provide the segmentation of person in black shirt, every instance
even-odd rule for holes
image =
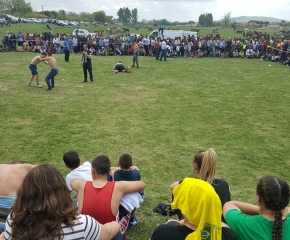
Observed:
[[[88,82],[87,79],[87,70],[89,73],[91,82],[93,82],[92,67],[91,60],[93,52],[89,49],[88,48],[86,44],[84,44],[83,47],[83,52],[81,60],[81,65],[83,65],[84,79],[83,83],[84,82]]]

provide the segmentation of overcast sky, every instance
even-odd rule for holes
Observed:
[[[181,1],[175,0],[161,0],[157,1],[153,0],[49,0],[29,0],[34,10],[41,11],[43,6],[43,10],[57,10],[62,9],[66,11],[72,11],[77,13],[82,12],[93,12],[102,10],[107,14],[117,18],[117,11],[122,7],[128,7],[130,10],[134,8],[138,8],[138,21],[144,19],[148,20],[157,19],[166,19],[170,21],[188,21],[190,20],[197,21],[200,15],[207,12],[213,14],[214,20],[219,20],[223,18],[227,12],[231,12],[231,17],[248,16],[256,16],[273,17],[286,20],[290,20],[290,0],[284,0],[275,1],[265,0],[194,0],[185,0]]]

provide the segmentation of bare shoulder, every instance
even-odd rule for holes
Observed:
[[[87,181],[82,179],[73,179],[70,183],[72,189],[76,191],[81,191],[79,190],[84,189],[85,185],[86,185]]]

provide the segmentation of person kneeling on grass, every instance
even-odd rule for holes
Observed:
[[[180,221],[174,220],[170,220],[164,225],[158,226],[154,231],[151,240],[158,240],[162,239],[171,240],[199,240],[203,239],[220,240],[234,240],[235,238],[232,231],[226,224],[221,222],[222,207],[220,199],[212,186],[203,180],[190,178],[185,178],[182,183],[175,187],[173,191],[174,201],[171,205],[171,209],[180,209],[184,219]]]
[[[124,72],[131,73],[131,71],[127,70],[131,68],[128,66],[125,68],[123,64],[120,62],[118,63],[113,67],[112,71],[113,73]]]

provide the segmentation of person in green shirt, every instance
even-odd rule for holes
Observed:
[[[264,240],[290,240],[290,208],[288,208],[290,191],[288,183],[279,177],[271,176],[265,176],[258,180],[256,192],[256,200],[258,205],[254,205],[236,201],[232,201],[225,203],[222,211],[228,225],[234,233],[237,240],[255,240],[259,239]]]

